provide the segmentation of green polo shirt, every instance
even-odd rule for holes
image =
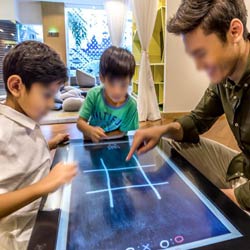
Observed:
[[[125,133],[129,131],[138,129],[139,125],[138,118],[138,114],[136,101],[130,96],[128,94],[126,101],[122,105],[118,107],[114,107],[109,104],[105,98],[104,93],[104,88],[101,86],[99,86],[94,88],[89,91],[85,100],[80,110],[79,116],[84,119],[88,121],[91,126],[97,126],[102,128],[106,132],[111,132],[116,130],[120,130],[120,131]]]
[[[199,103],[193,111],[188,115],[177,120],[182,126],[184,133],[183,141],[186,142],[199,143],[199,135],[208,131],[221,115],[225,114],[230,127],[242,152],[242,153],[234,158],[230,164],[227,175],[227,179],[228,181],[238,176],[244,176],[250,180],[250,164],[249,165],[250,155],[250,54],[249,54],[247,66],[243,75],[239,83],[235,83],[229,79],[226,79],[217,85],[213,84],[206,90],[204,95]],[[235,189],[235,194],[238,201],[242,208],[250,211],[250,181]]]

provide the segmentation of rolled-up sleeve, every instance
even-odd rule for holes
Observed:
[[[199,103],[196,107],[190,114],[180,118],[175,121],[180,123],[183,129],[184,134],[183,135],[183,142],[187,142],[198,143],[199,141],[199,135],[204,133],[210,129],[220,116],[224,114],[224,112],[217,85],[211,85],[206,91]]]
[[[237,200],[242,209],[247,210],[245,211],[250,211],[250,181],[249,181],[235,189],[234,192]]]

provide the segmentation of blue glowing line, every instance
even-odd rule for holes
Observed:
[[[132,167],[116,168],[107,168],[108,171],[118,171],[125,170],[136,169],[139,167],[137,166],[132,166]],[[104,169],[95,169],[91,170],[87,170],[83,171],[85,173],[99,172],[103,172],[107,170]],[[148,165],[144,165],[141,167],[145,168],[148,168],[156,166],[155,164],[149,164]]]
[[[148,184],[141,184],[139,185],[135,185],[120,187],[112,188],[111,191],[114,191],[128,189],[135,188],[150,187],[150,185]],[[103,189],[99,190],[86,192],[86,194],[93,194],[105,192],[109,191],[109,189]],[[155,186],[166,185],[170,183],[168,182],[162,182],[160,183],[156,183],[152,184]]]
[[[113,197],[111,189],[111,186],[109,173],[105,164],[102,158],[100,160],[105,170],[107,179],[107,183],[109,195],[110,203],[110,207],[113,208],[114,206],[113,201]]]
[[[159,193],[155,187],[153,186],[151,182],[148,178],[141,165],[137,158],[133,155],[133,158],[137,164],[140,170],[146,181],[155,193],[158,199],[161,200],[161,197]]]

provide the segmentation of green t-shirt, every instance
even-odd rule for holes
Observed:
[[[91,126],[97,126],[102,128],[105,132],[109,132],[113,131],[118,130],[125,132],[138,129],[139,124],[138,119],[137,105],[135,100],[130,96],[128,94],[127,100],[119,107],[114,107],[108,104],[105,98],[104,93],[104,89],[101,85],[90,90],[89,91],[85,100],[81,108],[79,113],[80,117],[88,121]]]

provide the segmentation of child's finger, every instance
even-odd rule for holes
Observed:
[[[61,137],[67,139],[65,138],[69,138],[69,134],[68,134],[64,133],[66,134],[61,134]]]
[[[104,133],[106,132],[100,127],[99,127],[97,128],[99,132]]]
[[[66,141],[70,140],[70,136],[68,135],[67,134],[64,138],[64,141]]]
[[[100,131],[99,129],[98,134],[101,138],[107,138],[108,137],[105,133],[104,131]]]
[[[104,133],[103,132],[102,138],[107,139],[109,137]]]
[[[101,139],[101,136],[98,131],[97,132],[93,137],[92,141],[96,143],[99,143]]]

